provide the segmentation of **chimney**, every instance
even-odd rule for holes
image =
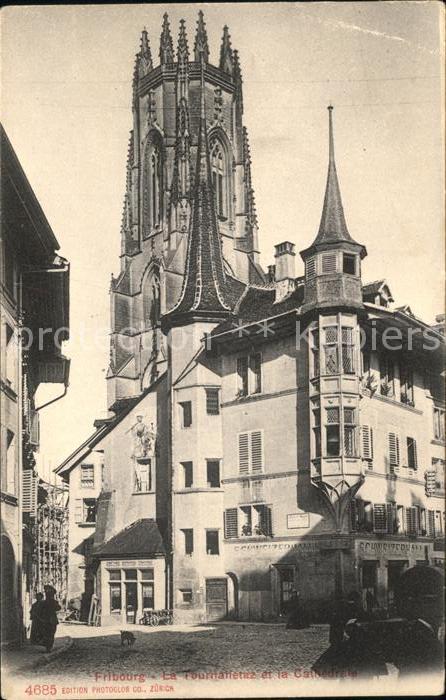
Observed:
[[[275,264],[276,302],[280,301],[295,289],[295,245],[288,241],[286,241],[275,246]]]
[[[295,245],[288,241],[275,245],[275,254],[276,264],[275,277],[276,281],[281,281],[285,279],[295,279]]]
[[[275,265],[273,264],[269,265],[268,266],[267,278],[268,282],[273,283],[275,280]]]

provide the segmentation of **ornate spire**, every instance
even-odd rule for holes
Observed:
[[[242,83],[243,83],[240,65],[238,51],[234,49],[233,54],[234,67],[233,70],[233,75],[235,86],[235,95],[240,113],[240,117],[243,112],[243,104]]]
[[[153,69],[153,65],[150,46],[148,36],[147,30],[144,28],[141,35],[141,43],[139,55],[139,70],[140,76],[146,74]]]
[[[204,16],[202,11],[200,10],[198,14],[197,28],[196,31],[194,47],[194,56],[196,62],[200,62],[202,54],[206,64],[209,60],[209,51],[208,40],[207,36],[206,25],[204,21]]]
[[[221,47],[220,52],[220,57],[219,68],[227,73],[231,75],[233,74],[234,64],[233,52],[232,50],[229,32],[227,25],[225,25],[223,29],[223,34]]]
[[[323,209],[318,234],[310,247],[301,253],[303,256],[313,250],[315,246],[320,246],[329,245],[330,247],[337,243],[346,243],[356,246],[360,249],[361,258],[366,255],[366,251],[365,247],[355,241],[351,236],[348,230],[344,214],[335,161],[333,127],[333,106],[328,105],[329,121],[329,157],[328,170]]]
[[[248,133],[246,127],[243,127],[243,153],[244,171],[245,191],[245,195],[247,218],[247,224],[254,226],[258,225],[257,217],[254,192],[252,185],[251,162],[250,145],[249,147]]]
[[[187,40],[186,30],[185,23],[184,19],[180,19],[180,28],[178,42],[177,53],[177,57],[178,63],[187,63],[189,58],[189,52]]]
[[[183,288],[178,302],[164,317],[165,325],[172,325],[174,318],[188,316],[217,320],[228,315],[231,311],[230,305],[226,302],[224,293],[226,282],[220,236],[217,220],[212,182],[208,141],[205,114],[204,71],[204,53],[201,57],[201,81],[200,122],[196,172],[193,197],[193,210],[189,235]]]
[[[161,65],[174,63],[174,57],[173,42],[171,34],[170,29],[168,18],[168,14],[166,12],[163,17],[162,33],[160,39],[160,48],[159,53],[160,61]]]

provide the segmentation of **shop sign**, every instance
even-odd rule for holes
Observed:
[[[118,560],[106,561],[104,562],[105,568],[125,568],[144,567],[152,560],[147,559],[145,560],[128,560],[116,561]]]
[[[358,556],[365,559],[376,559],[381,557],[385,557],[389,559],[403,559],[414,558],[419,560],[425,559],[426,550],[430,555],[432,550],[432,545],[416,542],[377,541],[371,540],[359,540],[355,543]]]
[[[310,524],[309,513],[293,513],[287,515],[287,528],[290,529],[309,528]]]

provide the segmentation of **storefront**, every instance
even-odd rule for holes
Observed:
[[[101,625],[137,624],[144,614],[151,610],[162,610],[168,608],[166,592],[166,566],[164,545],[156,521],[149,519],[143,519],[134,523],[95,549],[94,555],[98,562],[96,577],[96,593],[99,603]]]

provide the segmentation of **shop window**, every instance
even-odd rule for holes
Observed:
[[[190,604],[193,602],[193,598],[192,589],[181,589],[180,592],[181,598],[181,602],[185,604]]]
[[[206,389],[206,411],[208,415],[219,415],[220,411],[219,396],[219,389],[209,388],[211,389]]]
[[[394,397],[395,392],[394,387],[394,365],[393,358],[388,355],[382,354],[380,357],[380,391],[381,395],[389,397]]]
[[[445,439],[445,409],[437,406],[435,406],[433,410],[434,432],[434,439],[444,441]]]
[[[237,358],[237,381],[238,379],[237,395],[241,397],[259,393],[262,391],[261,364],[261,353],[253,353],[247,356],[242,356]]]
[[[194,550],[194,546],[193,529],[182,529],[183,534],[184,538],[184,554],[190,556],[192,555]]]
[[[81,464],[81,488],[94,488],[94,465],[88,464]]]
[[[122,601],[121,582],[117,583],[110,583],[110,613],[120,613],[122,606]]]
[[[356,256],[351,254],[343,253],[343,271],[345,274],[356,275]]]
[[[188,488],[192,487],[193,483],[193,462],[190,461],[181,463],[183,474],[183,484],[184,488]]]
[[[206,551],[208,555],[219,555],[219,534],[218,530],[206,530]]]
[[[239,474],[258,473],[263,472],[264,468],[263,441],[263,430],[256,430],[240,433],[238,436],[238,450]]]
[[[414,406],[414,398],[413,375],[413,371],[406,364],[400,363],[400,398],[401,402],[407,405]]]
[[[411,437],[407,437],[406,442],[407,440],[407,465],[409,469],[417,470],[417,447],[416,440]]]
[[[207,460],[206,464],[207,468],[207,483],[210,488],[220,488],[220,464],[219,460]]]
[[[328,457],[339,456],[340,454],[340,413],[338,407],[326,408],[326,453]]]
[[[152,491],[152,460],[148,458],[140,459],[135,460],[134,471],[134,493],[147,493]]]
[[[152,582],[148,582],[142,581],[141,584],[141,592],[142,606],[143,610],[154,609],[154,585]]]
[[[185,402],[180,402],[181,414],[181,424],[183,428],[187,428],[191,427],[192,423],[192,404],[190,400]]]

